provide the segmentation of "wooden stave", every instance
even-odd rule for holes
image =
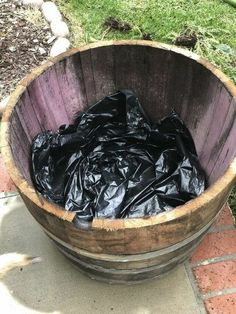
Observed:
[[[123,229],[119,230],[106,230],[104,231],[96,228],[92,228],[89,230],[82,230],[74,226],[70,223],[50,214],[39,207],[24,195],[20,191],[20,193],[25,204],[29,211],[42,227],[47,231],[59,239],[73,246],[83,250],[88,250],[92,253],[107,254],[128,254],[139,254],[149,252],[156,251],[183,241],[199,231],[206,225],[214,220],[220,210],[226,202],[232,186],[226,186],[219,194],[217,202],[213,199],[209,200],[208,207],[202,206],[198,211],[190,212],[187,223],[185,219],[173,220],[166,223],[155,225],[148,229],[148,227],[128,229],[128,231]],[[194,228],[187,228],[188,221],[195,221],[197,222]],[[153,243],[151,247],[147,242],[148,236],[152,237],[149,241]],[[143,234],[145,237],[145,241],[141,241],[140,238]],[[177,232],[173,238],[173,230],[178,230],[178,234]],[[127,234],[129,231],[129,237],[124,238]],[[153,238],[153,233],[158,235]],[[122,245],[122,241],[126,241],[126,243]]]
[[[170,260],[175,257],[182,254],[186,251],[191,251],[198,245],[201,240],[203,236],[209,229],[212,224],[212,221],[206,225],[200,231],[189,238],[176,244],[160,250],[146,253],[131,255],[119,255],[97,254],[96,253],[92,254],[88,251],[82,250],[71,246],[57,238],[49,232],[44,229],[47,236],[53,241],[54,241],[58,248],[67,255],[71,256],[71,259],[75,258],[91,265],[98,266],[105,268],[109,268],[119,270],[138,269],[166,264]]]

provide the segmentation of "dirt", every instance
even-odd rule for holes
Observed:
[[[109,17],[105,20],[104,25],[104,27],[108,28],[110,32],[111,31],[114,30],[122,32],[127,32],[131,30],[132,28],[132,26],[128,23],[120,20],[113,17]]]
[[[29,9],[24,8],[15,2],[7,0],[1,0],[0,5],[0,100],[9,95],[21,79],[34,67],[41,64],[49,56],[50,45],[52,45],[52,36],[48,25],[44,22],[39,21],[38,15],[41,16],[41,13],[37,12],[29,11]],[[31,14],[30,18],[27,14]]]
[[[152,41],[153,39],[152,34],[148,33],[142,32],[142,38],[143,40],[147,40]]]
[[[195,32],[188,29],[186,31],[181,34],[175,39],[174,44],[178,46],[181,46],[189,48],[194,48],[197,42],[198,38],[196,33]]]

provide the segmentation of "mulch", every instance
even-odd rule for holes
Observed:
[[[7,0],[1,0],[0,5],[0,100],[9,95],[18,83],[32,68],[41,64],[48,57],[50,48],[52,36],[48,25],[43,26],[33,24],[26,19],[26,10],[16,2],[14,2]]]

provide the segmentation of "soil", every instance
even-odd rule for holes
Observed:
[[[48,57],[50,48],[52,35],[51,35],[49,27],[47,24],[30,22],[27,18],[27,13],[29,9],[26,9],[15,2],[7,0],[1,0],[0,5],[0,100],[9,95],[21,79],[34,67],[41,64]]]
[[[186,31],[176,38],[174,44],[178,46],[181,46],[189,48],[194,48],[196,44],[198,39],[197,34],[193,31],[187,29]]]
[[[153,34],[142,32],[142,38],[143,40],[147,40],[152,41],[153,40],[152,35]]]
[[[122,32],[127,32],[131,30],[132,28],[132,27],[129,23],[125,22],[124,22],[113,17],[109,17],[105,20],[104,25],[104,26],[110,30],[116,30]]]

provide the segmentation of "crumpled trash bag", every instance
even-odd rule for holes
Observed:
[[[32,176],[36,189],[49,200],[64,207],[66,210],[76,212],[76,219],[87,222],[95,217],[102,218],[132,218],[148,216],[171,210],[177,206],[181,205],[201,194],[206,186],[205,176],[198,162],[195,146],[189,131],[175,112],[161,120],[159,124],[152,123],[141,106],[135,94],[129,90],[123,90],[101,100],[76,117],[73,125],[62,125],[57,132],[48,131],[37,135],[32,144]]]

